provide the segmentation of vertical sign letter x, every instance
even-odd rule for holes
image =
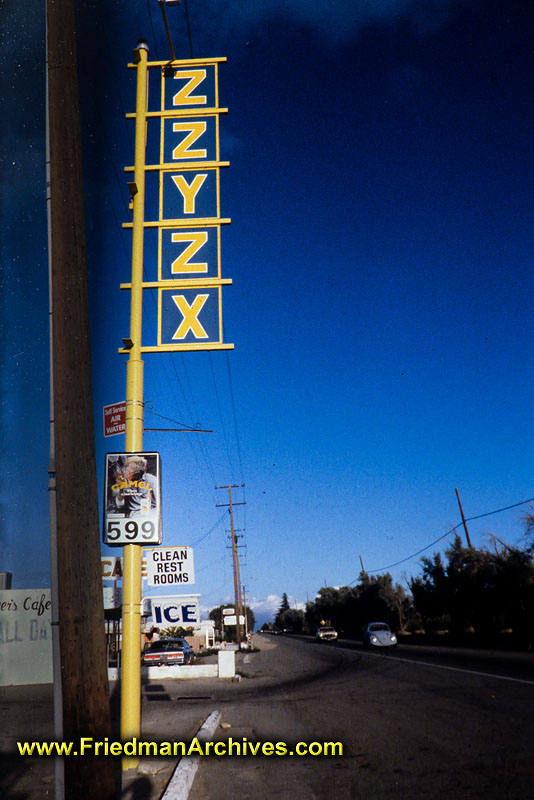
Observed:
[[[190,307],[184,295],[173,295],[172,298],[179,310],[183,314],[183,319],[173,336],[173,340],[185,339],[190,329],[195,339],[204,338],[209,338],[208,334],[198,320],[198,316],[209,296],[200,294],[195,297]]]

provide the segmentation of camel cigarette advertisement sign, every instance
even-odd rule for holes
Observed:
[[[105,475],[104,526],[104,542],[109,545],[141,544],[160,544],[162,536],[161,517],[161,473],[159,452],[143,453],[112,453],[106,455]]]

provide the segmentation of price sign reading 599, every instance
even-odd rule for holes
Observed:
[[[104,542],[109,545],[139,544],[144,545],[161,543],[161,482],[160,457],[158,453],[114,453],[106,455],[106,474],[104,521]]]

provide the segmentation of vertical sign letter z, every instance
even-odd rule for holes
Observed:
[[[206,69],[198,69],[189,71],[180,71],[175,73],[174,78],[177,80],[185,78],[189,79],[185,85],[173,96],[173,106],[186,105],[205,105],[208,98],[204,95],[195,95],[191,96],[191,92],[206,78]]]

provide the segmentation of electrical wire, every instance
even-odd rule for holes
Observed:
[[[441,536],[415,553],[401,560],[378,569],[368,570],[364,570],[368,574],[372,574],[381,573],[399,565],[408,562],[449,536],[463,526],[463,521],[453,527],[446,533]],[[465,522],[469,522],[509,510],[533,502],[534,498],[512,504],[492,511],[466,518]],[[356,578],[346,585],[350,586],[353,585],[360,578]]]
[[[236,438],[236,443],[240,473],[240,477],[243,482],[243,465],[241,447],[238,429],[235,403],[232,379],[228,354],[226,352],[226,358],[228,379],[231,401],[234,426],[234,430]]]
[[[229,448],[228,439],[226,433],[226,428],[224,422],[217,384],[210,350],[209,352],[209,360],[217,405],[225,444],[226,452],[230,469],[231,481],[235,484],[232,467],[232,461]]]
[[[154,28],[152,16],[150,6],[150,0],[146,0],[146,4],[150,22],[156,57],[156,60],[160,61],[158,54],[157,42],[155,33]]]
[[[229,512],[225,511],[220,517],[218,521],[214,524],[210,530],[199,539],[192,543],[191,547],[195,547],[199,544],[211,534],[225,519]]]
[[[192,40],[189,15],[188,4],[187,0],[184,0],[184,7],[186,19],[187,28],[189,45],[190,53],[190,58],[193,59],[193,51]]]
[[[166,416],[158,413],[149,408],[148,405],[151,401],[145,400],[143,405],[145,410],[146,411],[151,414],[158,417],[182,426],[187,429],[193,431],[198,429],[185,423]]]
[[[200,568],[194,572],[199,573],[219,563],[223,562],[225,557],[224,556]]]

